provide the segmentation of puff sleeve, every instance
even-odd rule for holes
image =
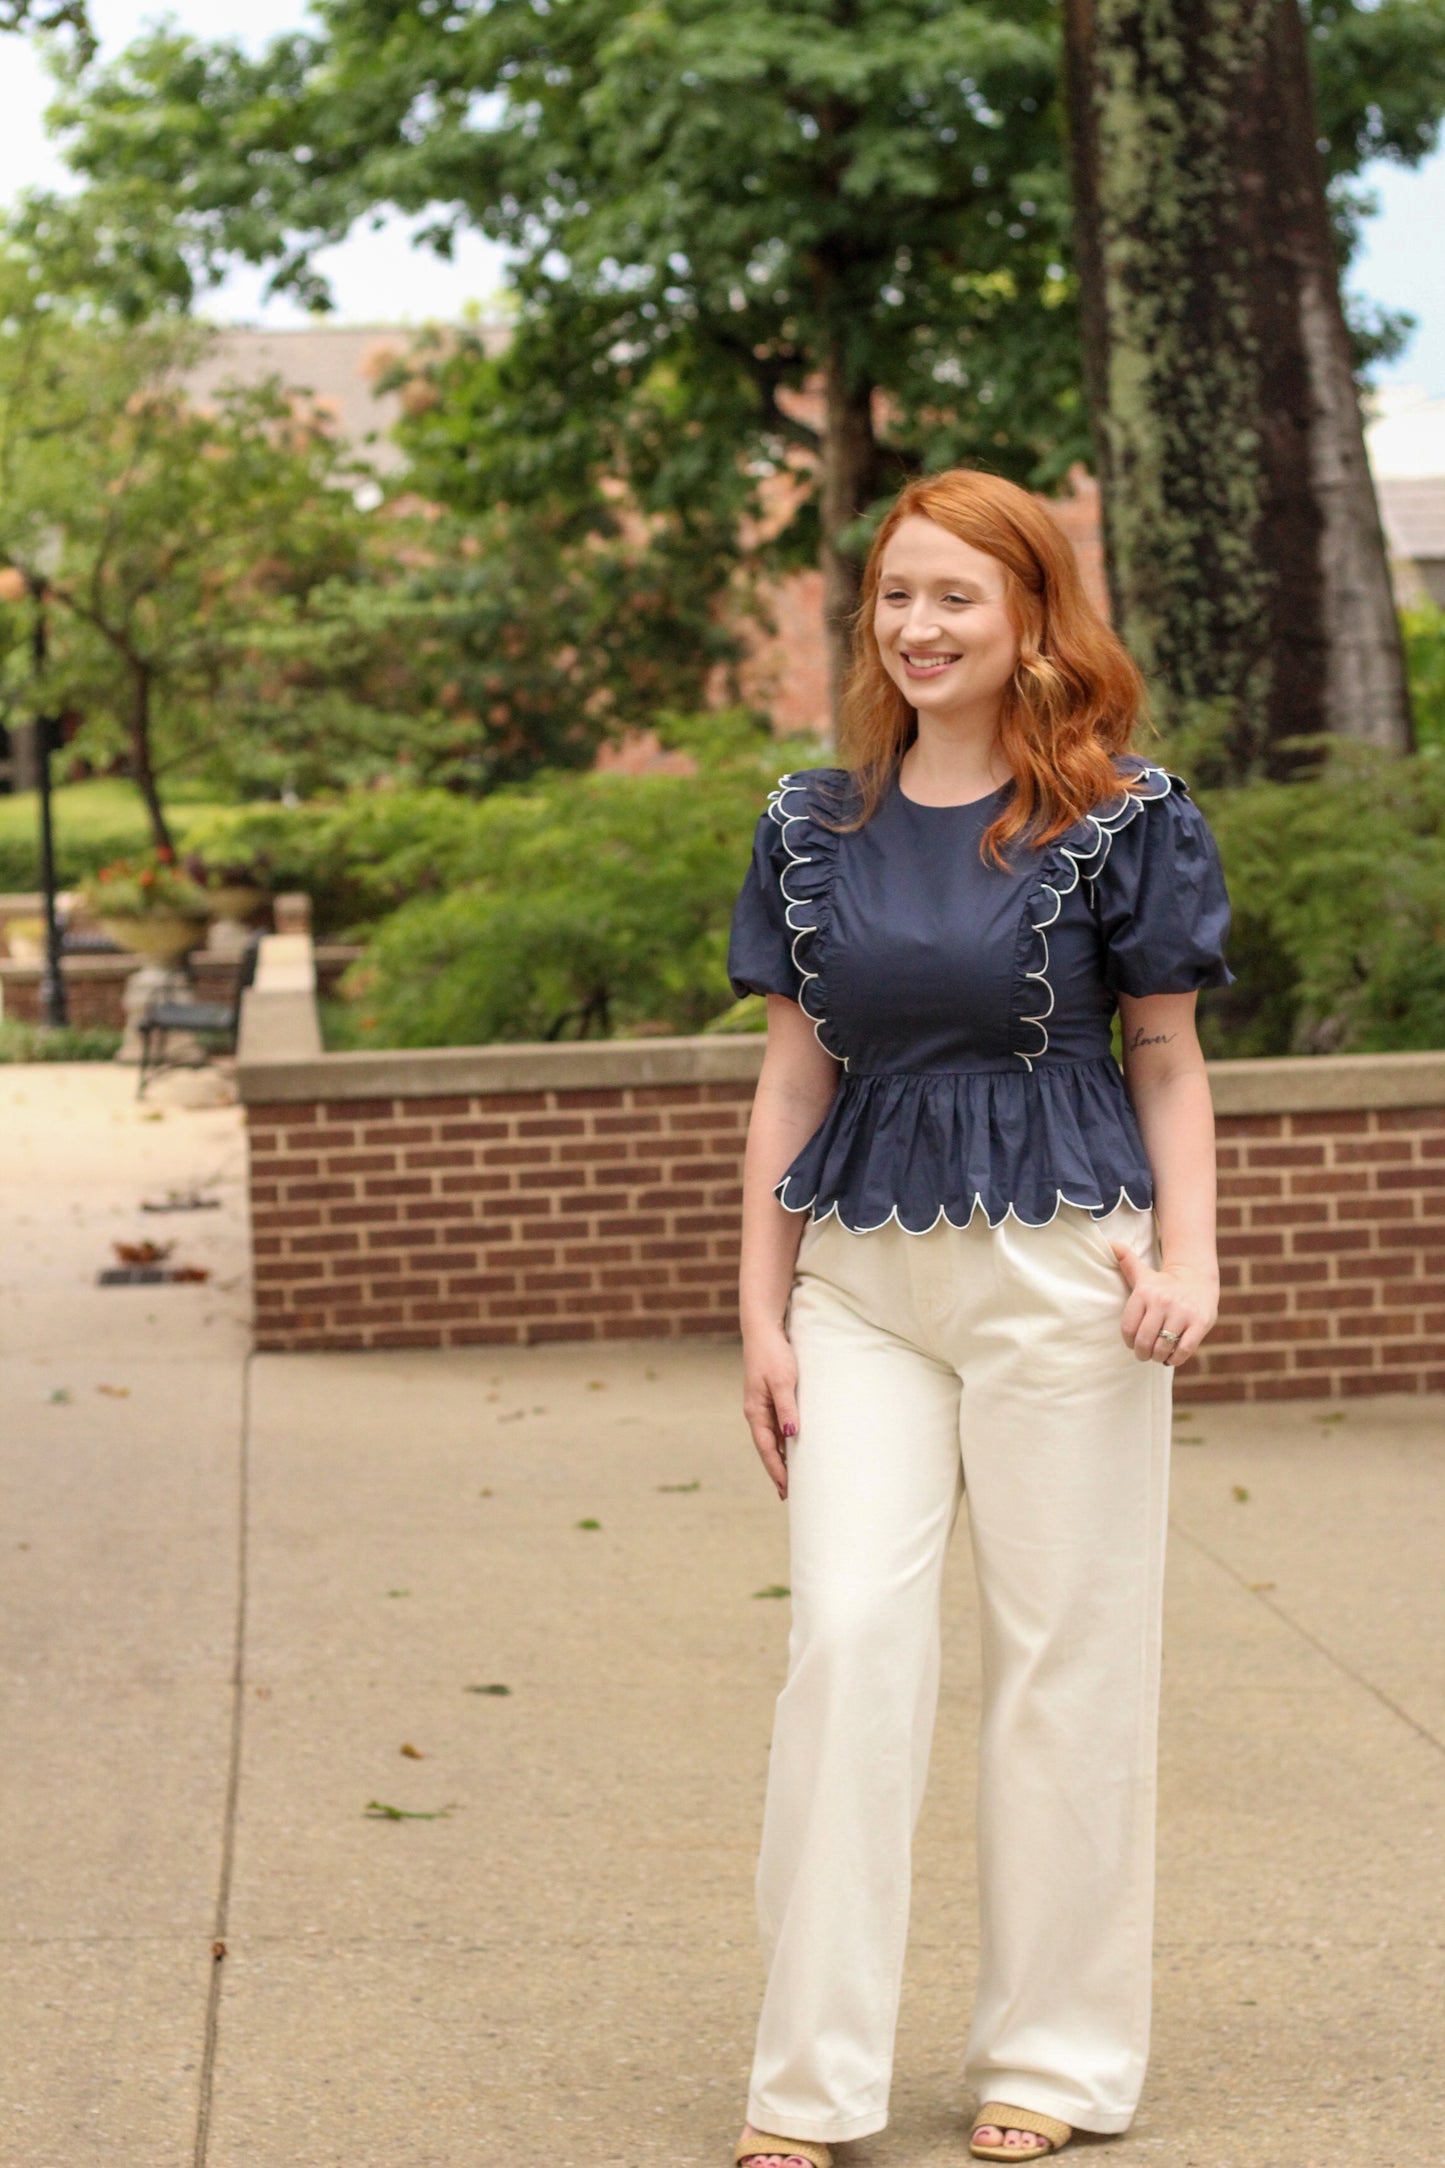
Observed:
[[[780,881],[788,860],[780,824],[766,809],[757,820],[750,865],[737,897],[732,916],[726,968],[732,991],[740,998],[749,993],[777,993],[798,1001],[804,977],[793,957],[794,933],[785,920],[786,901]]]
[[[1235,978],[1223,955],[1232,915],[1217,845],[1183,778],[1169,774],[1167,792],[1138,801],[1132,818],[1112,834],[1106,859],[1094,879],[1094,903],[1104,938],[1104,978],[1111,991],[1136,996],[1190,991],[1231,984]]]

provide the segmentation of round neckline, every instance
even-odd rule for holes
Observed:
[[[895,770],[893,781],[893,792],[905,806],[926,813],[954,813],[973,810],[992,803],[1012,787],[1013,777],[992,792],[975,800],[953,802],[942,806],[914,800],[903,790],[899,773]]]

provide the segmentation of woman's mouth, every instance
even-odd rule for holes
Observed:
[[[901,659],[908,674],[922,677],[936,675],[962,658],[957,654],[928,654],[899,650]]]

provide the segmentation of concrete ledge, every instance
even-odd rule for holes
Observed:
[[[238,1075],[250,1065],[280,1060],[303,1068],[323,1060],[316,996],[316,968],[311,941],[306,935],[270,935],[262,939],[254,983],[243,994],[238,1039]]]
[[[1207,1065],[1215,1112],[1221,1117],[1235,1115],[1353,1111],[1445,1104],[1445,1050],[1432,1051],[1215,1061]]]
[[[551,1044],[545,1042],[409,1051],[346,1052],[289,1058],[280,1043],[263,1050],[256,1039],[244,1040],[238,1075],[240,1096],[247,1103],[512,1094],[520,1091],[601,1089],[700,1082],[752,1082],[757,1078],[764,1048],[763,1034],[717,1035]]]
[[[301,1051],[301,1041],[315,1026],[303,996],[284,1012],[273,1002],[263,1040],[258,1028],[244,1031],[238,1086],[247,1103],[505,1094],[531,1090],[575,1090],[699,1082],[751,1082],[759,1073],[765,1042],[762,1034],[666,1037],[562,1044],[522,1043],[474,1048],[323,1053]],[[1445,1104],[1444,1051],[1213,1062],[1207,1066],[1217,1116],[1358,1110]]]

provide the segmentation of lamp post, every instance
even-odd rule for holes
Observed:
[[[59,560],[60,536],[53,529],[42,534],[29,568],[13,562],[0,569],[0,599],[17,602],[28,595],[34,607],[31,652],[37,711],[32,726],[40,821],[40,874],[45,934],[45,957],[40,988],[41,1021],[54,1028],[68,1022],[68,1004],[61,964],[61,934],[57,913],[50,770],[50,755],[61,746],[61,718],[40,712],[48,654],[47,600],[50,577]]]

